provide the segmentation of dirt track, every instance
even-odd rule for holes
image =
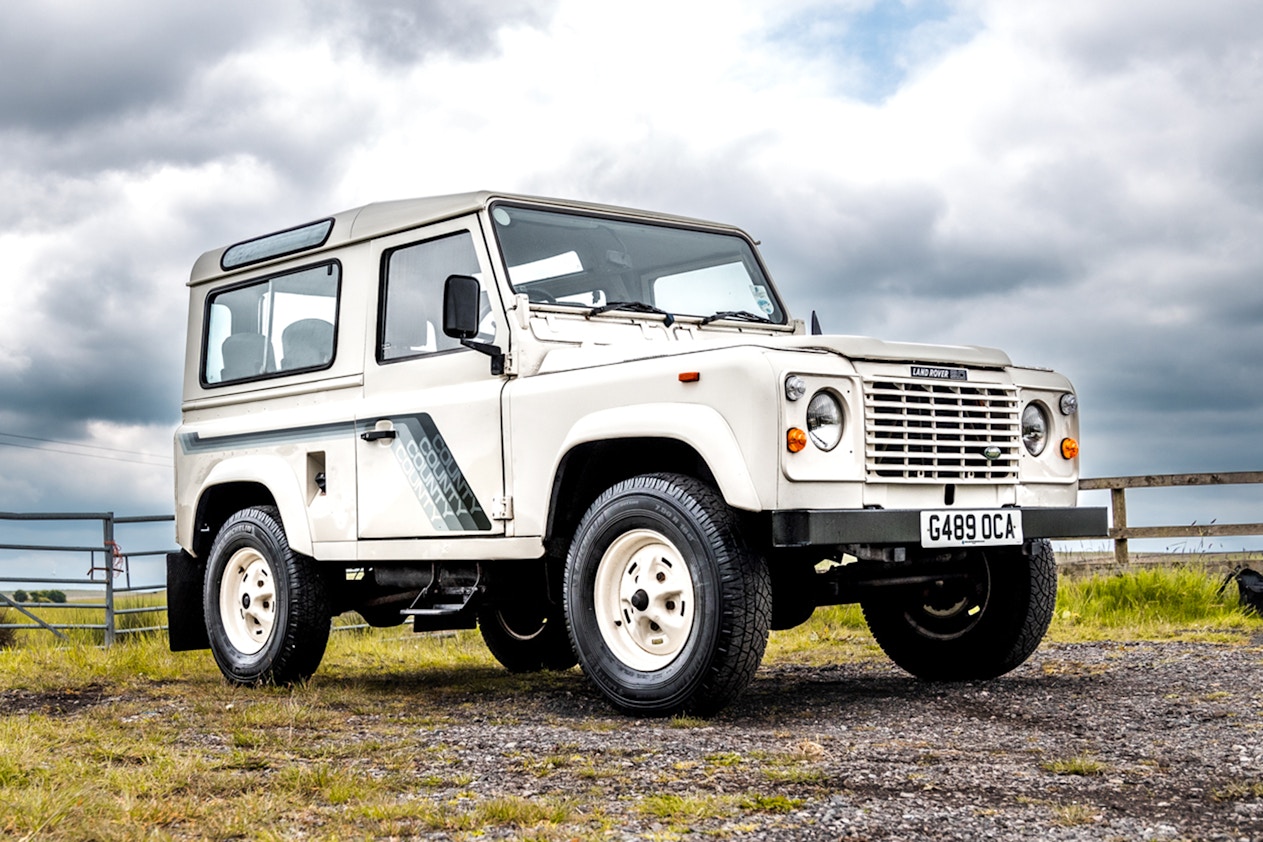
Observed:
[[[313,755],[371,778],[384,773],[384,747],[407,761],[388,795],[401,803],[467,806],[507,796],[569,804],[567,817],[541,831],[507,824],[489,827],[476,838],[619,839],[844,839],[1263,840],[1263,634],[1250,647],[1173,643],[1045,645],[1021,669],[995,682],[932,686],[910,678],[882,660],[823,667],[765,666],[743,699],[714,720],[632,720],[613,713],[577,671],[517,677],[487,666],[397,674],[327,671],[302,696],[303,717],[259,738],[261,745],[290,746],[295,725],[313,720],[298,758],[275,756],[266,764],[280,768]],[[39,713],[68,719],[158,716],[170,726],[173,751],[199,758],[231,755],[229,710],[286,706],[285,692],[232,689],[214,677],[139,686],[134,697],[100,686],[63,694],[0,690],[0,715]],[[321,825],[299,813],[274,829],[282,838],[321,836]],[[475,837],[416,825],[405,836],[430,839]],[[357,823],[369,838],[391,832]],[[241,773],[257,786],[258,772]],[[182,839],[188,827],[167,830]]]
[[[784,795],[798,806],[786,812],[745,811],[733,816],[684,822],[690,828],[731,837],[770,839],[1263,839],[1263,648],[1176,644],[1045,645],[1022,669],[999,681],[946,686],[921,684],[881,661],[814,669],[790,665],[764,669],[742,702],[708,725],[618,720],[580,679],[522,701],[513,724],[496,724],[494,717],[435,736],[458,750],[454,760],[472,776],[474,791],[510,791],[530,795],[576,792],[601,783],[615,795],[606,808],[624,815],[624,832],[634,838],[682,828],[681,823],[647,817],[634,808],[638,798],[671,792],[694,800],[751,792]],[[540,775],[543,758],[554,766]]]

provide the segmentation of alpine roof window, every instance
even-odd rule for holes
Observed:
[[[334,224],[333,219],[326,219],[238,243],[226,248],[221,258],[221,267],[225,270],[237,268],[279,257],[293,254],[323,245],[327,240]]]

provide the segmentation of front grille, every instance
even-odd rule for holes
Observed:
[[[880,379],[865,379],[864,388],[866,447],[866,467],[869,478],[887,480],[970,482],[1017,481],[1020,416],[1015,386]],[[998,458],[988,459],[984,453],[990,446],[1000,449]]]

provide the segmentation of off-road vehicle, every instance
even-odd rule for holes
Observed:
[[[244,684],[304,680],[322,660],[333,616],[353,609],[374,627],[410,622],[416,631],[479,627],[492,654],[510,670],[566,669],[577,663],[615,707],[634,714],[713,713],[752,680],[770,632],[805,622],[817,606],[858,602],[878,643],[899,666],[924,679],[983,679],[1011,671],[1035,650],[1051,618],[1057,580],[1050,539],[1104,535],[1105,510],[1077,508],[1077,396],[1063,375],[1015,365],[1001,351],[821,335],[790,316],[748,235],[730,226],[642,211],[505,194],[472,193],[370,205],[205,253],[192,268],[182,424],[175,437],[177,538],[182,551],[168,558],[171,647],[210,649],[227,679]]]

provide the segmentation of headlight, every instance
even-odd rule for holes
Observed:
[[[1022,413],[1021,426],[1021,434],[1023,443],[1029,453],[1033,456],[1039,456],[1045,448],[1047,441],[1050,425],[1048,411],[1041,403],[1033,402],[1026,406]]]
[[[812,396],[807,408],[806,419],[807,431],[813,443],[822,450],[828,451],[834,448],[840,441],[843,429],[843,419],[842,408],[837,398],[827,391],[821,391]]]

